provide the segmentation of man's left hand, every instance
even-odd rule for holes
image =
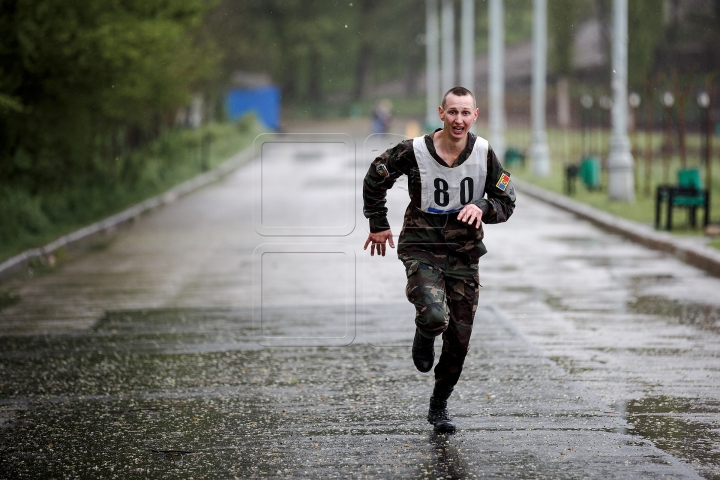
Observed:
[[[471,225],[476,221],[476,228],[480,228],[481,224],[482,210],[477,206],[473,204],[467,204],[459,213],[457,219]]]

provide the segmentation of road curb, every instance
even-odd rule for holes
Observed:
[[[172,188],[161,194],[143,201],[111,216],[63,236],[42,247],[27,250],[0,263],[0,281],[28,267],[29,261],[34,258],[46,258],[58,249],[70,246],[98,235],[112,232],[119,227],[132,222],[142,215],[165,205],[171,204],[178,199],[217,181],[251,160],[253,156],[253,145],[251,145],[216,167]]]
[[[657,231],[648,226],[629,220],[621,218],[559,194],[549,191],[525,181],[513,179],[514,183],[520,192],[571,213],[594,224],[614,233],[619,234],[635,242],[650,248],[668,253],[687,263],[703,270],[715,276],[720,277],[720,251],[700,245],[693,245],[682,241],[668,233]]]

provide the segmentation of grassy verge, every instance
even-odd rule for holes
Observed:
[[[602,177],[602,188],[596,192],[586,189],[578,178],[575,192],[571,198],[621,217],[654,226],[656,186],[667,183],[666,175],[670,178],[670,183],[676,183],[677,173],[681,166],[680,158],[676,155],[671,157],[669,166],[665,166],[659,150],[662,140],[661,134],[654,134],[651,140],[651,144],[655,150],[649,171],[646,167],[644,152],[645,140],[640,133],[637,138],[630,137],[638,142],[639,152],[636,156],[636,201],[630,204],[625,202],[611,201],[607,194],[607,171],[603,170]],[[548,134],[551,151],[551,174],[543,178],[534,177],[528,163],[523,167],[512,165],[509,169],[513,175],[556,193],[565,194],[565,167],[569,162],[576,163],[580,161],[582,149],[582,137],[580,132],[554,130],[550,129]],[[681,209],[676,209],[672,234],[700,236],[704,230],[700,227],[702,211],[698,215],[698,228],[692,229],[689,224],[687,214]],[[717,223],[720,219],[720,164],[715,159],[711,197],[711,222]],[[705,184],[705,169],[696,152],[700,147],[700,135],[688,135],[687,167],[700,169]],[[530,140],[529,131],[516,129],[509,132],[507,136],[507,144],[525,151]],[[597,132],[589,140],[591,151],[600,152],[599,157],[606,159],[609,132]],[[710,245],[720,249],[720,239],[714,239]]]
[[[141,149],[115,159],[115,168],[110,172],[76,181],[63,190],[42,192],[32,195],[18,188],[4,188],[0,198],[0,262],[27,249],[42,246],[63,235],[113,214],[143,200],[161,193],[168,189],[220,164],[234,154],[251,145],[254,138],[261,130],[254,117],[248,117],[235,124],[209,124],[194,130],[175,130],[166,132],[156,140]]]

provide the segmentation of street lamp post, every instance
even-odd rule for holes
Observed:
[[[637,125],[638,121],[637,110],[641,103],[641,98],[639,94],[632,92],[628,97],[628,103],[633,110],[633,129],[632,127],[633,132],[637,132]],[[633,145],[633,154],[636,147],[637,146]]]
[[[653,140],[654,122],[652,94],[654,84],[651,78],[647,85],[647,91],[648,95],[646,99],[644,119],[645,123],[645,131],[644,135],[645,143],[645,181],[644,192],[645,196],[651,196],[651,178],[653,154]]]
[[[669,185],[670,157],[671,152],[670,149],[671,127],[671,110],[674,104],[674,97],[672,93],[666,90],[662,96],[661,100],[665,108],[664,123],[663,154],[663,182],[665,185]]]
[[[710,119],[710,97],[707,91],[703,90],[697,95],[697,101],[700,108],[705,110],[704,121],[705,125],[704,126],[705,141],[704,158],[706,170],[705,174],[706,180],[706,187],[709,193],[711,190],[712,179],[711,152],[711,141],[712,133],[710,129],[711,122]]]
[[[534,0],[533,51],[532,107],[532,143],[529,150],[530,157],[532,162],[534,175],[544,177],[550,175],[550,154],[545,127],[545,105],[547,49],[547,0]]]
[[[633,91],[628,97],[628,102],[633,112],[632,132],[633,138],[631,152],[634,159],[638,154],[638,140],[637,136],[638,128],[638,108],[641,102],[641,96]],[[638,165],[635,161],[635,171],[634,175],[635,183],[635,190],[638,191]]]
[[[605,158],[604,148],[606,145],[604,137],[605,127],[612,129],[612,123],[611,112],[613,105],[613,101],[611,97],[607,95],[601,95],[598,100],[598,105],[600,108],[598,112],[599,116],[597,135],[598,141],[598,154]]]
[[[592,114],[591,109],[594,103],[592,95],[584,94],[580,101],[583,108],[583,157],[587,157],[590,153],[591,131],[591,124]]]
[[[505,151],[505,131],[504,92],[504,23],[503,0],[489,0],[489,68],[488,77],[489,103],[488,107],[489,121],[489,142],[499,159],[503,159]]]
[[[633,171],[634,160],[630,152],[630,144],[627,134],[627,65],[628,43],[628,0],[613,0],[612,68],[612,87],[614,98],[612,113],[612,121],[613,131],[610,140],[610,154],[608,158],[608,193],[610,199],[628,202],[633,202],[635,198]]]

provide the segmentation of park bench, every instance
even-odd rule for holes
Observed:
[[[580,164],[570,164],[565,167],[565,190],[568,195],[572,195],[575,190],[575,182],[577,177],[580,177],[585,187],[589,190],[598,190],[601,186],[601,167],[600,160],[596,157],[589,156],[583,158]]]
[[[673,216],[673,208],[684,208],[688,210],[689,223],[693,229],[696,225],[696,216],[697,208],[704,208],[704,224],[705,228],[709,224],[710,212],[710,206],[709,191],[702,188],[699,169],[682,169],[678,171],[678,185],[659,185],[656,192],[655,227],[659,230],[662,207],[666,203],[666,223],[665,227],[668,231],[672,230]]]
[[[505,168],[509,169],[513,168],[516,164],[520,167],[524,168],[525,164],[525,155],[523,154],[517,149],[511,147],[506,150],[504,158],[504,164]]]

